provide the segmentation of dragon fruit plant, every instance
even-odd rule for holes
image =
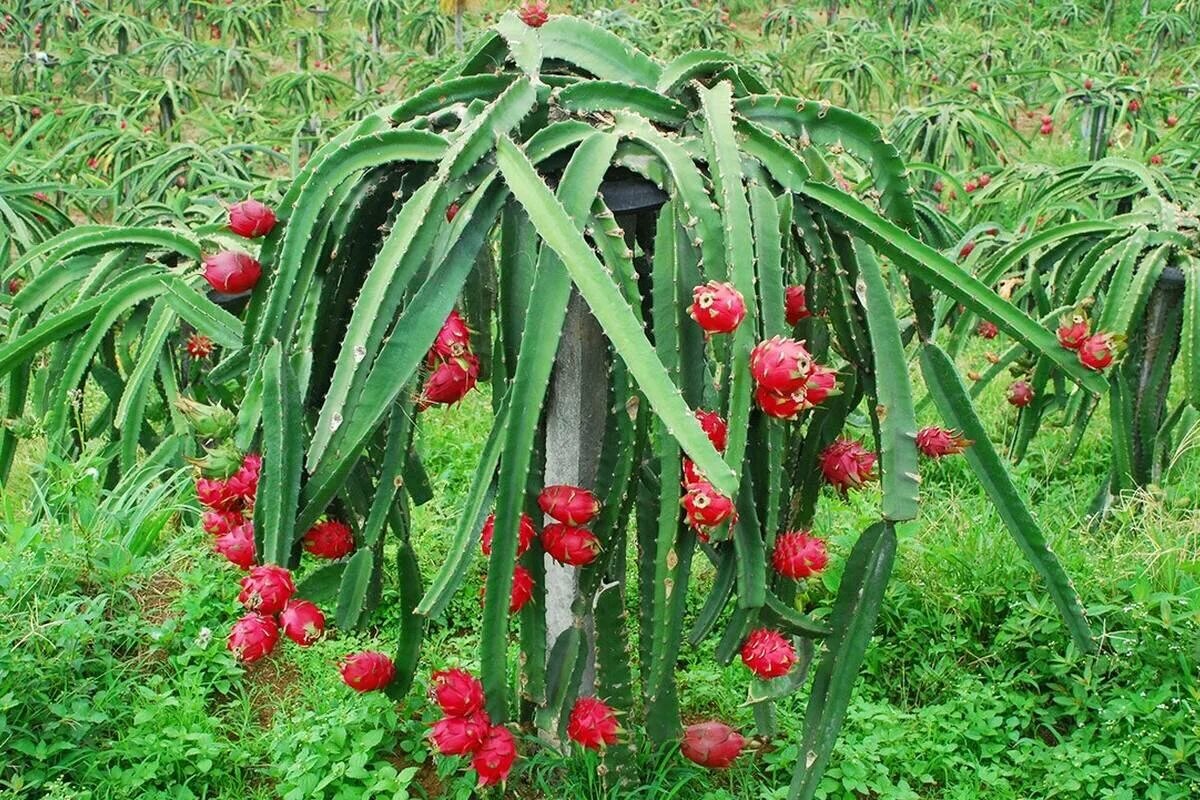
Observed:
[[[921,232],[904,163],[869,120],[827,104],[773,94],[752,71],[725,54],[702,50],[662,64],[603,29],[568,15],[528,22],[509,12],[436,85],[362,119],[315,152],[274,209],[271,232],[250,241],[217,225],[194,232],[147,228],[75,228],[22,260],[28,298],[0,357],[9,405],[23,403],[34,359],[47,357],[66,385],[32,384],[39,399],[95,386],[108,396],[114,415],[84,428],[78,414],[52,418],[59,446],[116,428],[124,443],[170,438],[180,384],[167,349],[182,318],[211,339],[215,349],[195,390],[237,404],[234,449],[262,453],[252,522],[255,561],[298,571],[294,598],[273,584],[247,597],[283,606],[284,635],[307,640],[308,617],[287,602],[335,603],[333,627],[360,626],[380,599],[384,571],[398,565],[400,651],[343,663],[349,685],[400,696],[411,688],[426,620],[443,615],[481,551],[486,559],[479,680],[433,734],[440,749],[470,754],[483,783],[502,782],[519,750],[506,722],[536,724],[548,737],[602,748],[607,784],[634,781],[630,731],[642,728],[654,743],[682,743],[684,756],[709,767],[729,766],[745,738],[720,721],[682,727],[675,667],[682,649],[715,635],[721,664],[741,656],[759,733],[773,735],[775,700],[805,690],[809,704],[790,797],[812,798],[832,750],[893,567],[897,523],[917,516],[920,454],[908,360],[915,348],[928,391],[948,428],[924,436],[927,452],[966,457],[1047,587],[1080,648],[1092,643],[1077,597],[992,447],[948,354],[935,342],[936,292],[984,319],[1093,393],[1106,384],[1042,326],[914,235]],[[591,377],[608,402],[596,479],[590,486],[544,486],[546,398],[573,291],[602,328],[610,368]],[[452,405],[479,381],[490,381],[493,419],[444,560],[433,575],[421,575],[410,538],[410,508],[435,492],[412,445],[428,413],[463,413]],[[830,551],[813,521],[818,504],[878,481],[881,516],[847,553]],[[610,176],[633,174],[665,198],[646,227],[623,229],[602,188]],[[546,642],[546,552],[578,572],[573,626]],[[206,300],[202,257],[223,252],[221,277],[254,284],[243,318]],[[122,291],[44,309],[55,288],[119,268]],[[829,613],[814,617],[798,587],[840,560],[841,582]],[[716,576],[692,625],[684,626],[695,559],[711,561]],[[265,654],[280,636],[274,622],[259,613],[238,634],[248,653]],[[856,187],[837,179],[827,155],[869,177]],[[582,692],[578,676],[594,657],[596,685]],[[117,320],[141,334],[130,342]],[[593,609],[595,637],[583,627]]]

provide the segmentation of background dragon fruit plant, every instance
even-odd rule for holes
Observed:
[[[918,515],[919,449],[908,364],[912,354],[948,430],[922,436],[931,457],[963,452],[1083,649],[1092,643],[1077,597],[991,445],[949,357],[936,341],[936,292],[996,326],[1091,393],[1106,385],[1044,327],[917,237],[922,231],[903,160],[869,120],[839,108],[772,93],[753,71],[722,52],[696,51],[662,64],[587,21],[557,15],[533,24],[510,12],[437,84],[365,117],[314,153],[273,213],[278,223],[253,242],[220,225],[194,230],[83,226],[32,249],[17,266],[34,275],[19,296],[9,344],[0,353],[12,418],[28,398],[47,412],[49,441],[67,451],[95,429],[120,429],[125,459],[186,450],[182,395],[238,409],[233,446],[262,455],[253,514],[254,551],[259,563],[297,569],[312,526],[334,517],[351,525],[354,555],[301,573],[294,593],[310,603],[336,599],[335,626],[361,626],[380,599],[383,570],[397,564],[403,630],[384,691],[402,695],[412,684],[425,620],[446,612],[490,524],[479,675],[490,732],[475,752],[490,781],[514,753],[503,723],[517,719],[561,740],[577,707],[583,665],[596,661],[594,693],[627,729],[642,726],[656,743],[683,736],[674,666],[680,649],[716,635],[719,661],[742,657],[760,734],[771,735],[775,699],[808,690],[808,711],[790,796],[812,797],[829,757],[892,569],[898,523]],[[595,485],[572,488],[566,507],[544,500],[545,400],[573,291],[604,332],[610,368],[592,378],[608,405]],[[435,575],[421,576],[409,539],[409,509],[435,491],[412,448],[422,409],[459,398],[478,380],[491,381],[494,419],[447,558]],[[812,519],[824,492],[848,492],[875,478],[883,485],[879,521],[865,529],[847,559],[837,598],[828,614],[812,615],[796,585],[829,561]],[[573,626],[546,642],[545,541],[580,571]],[[651,225],[627,230],[607,204],[603,184],[617,176],[645,181],[664,196]],[[602,708],[575,713],[579,739],[604,740],[605,780],[615,786],[632,780],[629,739],[615,734]],[[683,751],[702,763],[726,765],[742,747],[740,734],[718,724],[689,730]],[[696,557],[713,562],[716,578],[702,610],[686,630],[684,599]],[[253,290],[242,319],[210,301],[201,274],[205,261],[232,288]],[[215,346],[204,366],[166,354],[182,319]],[[39,384],[34,359],[47,346],[61,382]],[[238,638],[276,639],[266,616]],[[89,383],[107,398],[99,412],[83,403]],[[81,280],[84,299],[68,304],[66,287]],[[849,160],[865,178],[852,184],[840,172]],[[629,641],[628,617],[637,618],[637,648]],[[583,622],[593,608],[594,638]]]

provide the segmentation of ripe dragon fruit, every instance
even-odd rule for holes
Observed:
[[[1026,381],[1020,380],[1012,382],[1007,391],[1007,399],[1010,404],[1018,408],[1023,408],[1031,404],[1034,398],[1034,392],[1032,388]]]
[[[820,468],[826,481],[844,494],[850,489],[860,487],[875,477],[874,468],[877,458],[876,454],[865,449],[858,440],[839,438],[826,447],[820,455]]]
[[[256,555],[253,526],[249,520],[242,524],[218,536],[214,544],[214,551],[223,556],[232,563],[244,570],[249,570],[254,563]]]
[[[219,536],[224,534],[244,523],[245,519],[240,512],[232,511],[218,511],[210,510],[204,512],[201,517],[202,529],[207,533],[214,536]]]
[[[547,22],[549,17],[548,12],[548,3],[544,0],[528,0],[519,7],[518,16],[523,23],[532,28],[539,28]]]
[[[964,437],[958,431],[931,426],[920,429],[916,436],[916,444],[919,451],[924,455],[935,459],[950,455],[960,454],[974,442]]]
[[[727,447],[728,429],[727,422],[717,413],[698,408],[694,413],[702,429],[717,451],[723,453]]]
[[[594,697],[579,697],[573,707],[568,719],[567,734],[570,739],[589,749],[600,750],[615,743],[620,730],[615,713],[609,705]]]
[[[785,577],[795,580],[805,579],[820,574],[828,565],[828,557],[825,541],[812,535],[806,529],[782,533],[777,537],[772,555],[772,566],[777,572]]]
[[[252,568],[249,575],[242,579],[240,583],[242,590],[238,596],[238,601],[248,609],[258,611],[265,614],[278,614],[295,592],[295,586],[289,571],[282,567],[268,564]]]
[[[523,555],[529,548],[537,535],[532,518],[523,513],[520,518],[518,529],[518,555]],[[492,550],[492,544],[494,533],[494,513],[486,519],[481,532],[481,550],[486,555],[490,555]]]
[[[693,301],[688,310],[689,315],[708,335],[731,333],[737,328],[745,317],[747,311],[744,298],[732,284],[713,281],[694,287],[693,294]]]
[[[343,682],[356,691],[362,693],[381,689],[391,682],[395,676],[395,668],[391,659],[385,654],[375,651],[361,651],[348,655],[340,664],[339,669]]]
[[[208,337],[198,333],[192,333],[186,341],[185,346],[186,351],[191,358],[198,360],[206,359],[213,353],[213,341]]]
[[[541,539],[543,550],[558,562],[570,566],[584,566],[594,561],[600,549],[599,541],[593,533],[585,528],[569,526],[562,523],[551,523],[543,528]]]
[[[766,679],[776,678],[787,674],[798,659],[795,649],[791,642],[777,631],[766,628],[759,628],[750,632],[741,649],[741,660],[756,676]]]
[[[476,752],[482,745],[491,727],[489,719],[484,712],[477,710],[465,715],[447,716],[433,724],[430,733],[430,738],[437,750],[443,755],[463,755]]]
[[[1115,337],[1107,333],[1097,333],[1084,340],[1078,351],[1078,357],[1081,364],[1088,369],[1095,371],[1102,371],[1112,364],[1117,346]]]
[[[433,672],[431,693],[436,703],[448,717],[463,717],[474,713],[482,709],[485,699],[483,687],[479,679],[462,669],[454,669]]]
[[[324,615],[314,603],[303,599],[294,598],[287,602],[279,615],[279,623],[285,636],[300,646],[308,646],[319,640],[324,632],[326,623]]]
[[[460,358],[470,352],[470,332],[464,320],[457,310],[453,310],[444,322],[427,355],[427,363],[431,366],[440,361]]]
[[[814,363],[810,371],[803,389],[805,403],[810,407],[817,406],[831,395],[837,393],[837,371],[818,363]]]
[[[260,202],[252,199],[233,204],[229,209],[229,228],[234,234],[247,238],[256,238],[269,234],[276,225],[277,219],[272,209]]]
[[[598,499],[592,492],[577,486],[558,484],[544,487],[538,497],[538,503],[543,513],[562,523],[574,526],[587,525],[600,510],[601,505]]]
[[[215,291],[226,294],[238,294],[253,289],[261,277],[261,264],[248,254],[232,251],[224,251],[206,258],[204,262],[204,278]]]
[[[460,357],[448,359],[439,363],[430,374],[417,401],[417,410],[424,410],[434,405],[452,405],[460,401],[477,383],[480,367],[478,358],[473,353],[465,353]]]
[[[230,511],[237,510],[241,505],[241,500],[239,496],[231,491],[226,480],[199,477],[194,484],[198,500],[206,508],[216,511]]]
[[[245,663],[252,663],[268,655],[275,647],[279,638],[279,629],[274,619],[252,611],[235,622],[229,635],[227,645],[236,658]]]
[[[353,535],[348,525],[340,520],[327,519],[314,524],[303,536],[304,550],[322,559],[334,560],[341,559],[355,550],[355,543]]]
[[[745,741],[741,735],[725,723],[717,721],[708,721],[690,725],[685,728],[681,746],[681,754],[696,764],[712,769],[725,769],[731,766],[743,749]]]
[[[256,454],[248,454],[243,458],[241,467],[226,480],[226,492],[244,506],[253,507],[261,471],[261,457]]]
[[[986,320],[982,320],[979,324],[976,330],[977,335],[982,338],[990,340],[995,338],[999,332],[998,328],[993,322]]]
[[[1057,337],[1061,347],[1078,351],[1090,334],[1090,323],[1086,314],[1079,310],[1063,315],[1057,330]]]
[[[699,470],[691,459],[684,457],[682,460],[682,471],[683,475],[682,484],[685,488],[689,484],[708,481],[703,472]]]
[[[517,613],[532,599],[534,588],[534,582],[531,574],[523,565],[517,564],[514,569],[509,609],[511,613]]]
[[[788,325],[794,326],[804,319],[812,315],[806,305],[806,287],[802,284],[787,286],[785,293],[785,315]]]
[[[758,385],[755,390],[755,400],[760,409],[767,415],[773,418],[787,420],[792,420],[809,407],[806,401],[805,393],[801,391],[784,393],[772,391]]]
[[[767,390],[782,393],[792,393],[801,389],[805,384],[812,366],[812,357],[805,347],[803,342],[783,337],[776,336],[755,346],[750,355],[750,367],[753,378],[757,385]]]
[[[733,501],[720,493],[708,482],[702,481],[687,485],[685,494],[680,501],[685,510],[685,515],[689,524],[694,528],[699,529],[715,527],[732,518],[735,510]]]
[[[472,767],[478,773],[480,786],[490,786],[504,782],[509,774],[517,757],[516,743],[514,738],[505,726],[497,725],[490,728],[481,745],[475,752],[472,759]]]

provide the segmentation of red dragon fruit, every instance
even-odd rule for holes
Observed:
[[[809,373],[803,390],[805,403],[810,407],[818,405],[831,395],[837,393],[837,371],[818,363],[814,363]]]
[[[1057,330],[1057,338],[1062,347],[1072,350],[1079,350],[1090,334],[1090,323],[1085,313],[1079,310],[1063,315]]]
[[[517,757],[516,741],[509,730],[503,726],[497,725],[490,728],[481,745],[475,752],[472,759],[472,766],[479,776],[479,786],[491,786],[505,781]]]
[[[694,413],[702,429],[718,452],[724,452],[727,445],[728,429],[727,422],[717,413],[698,408]]]
[[[278,626],[273,618],[251,611],[235,622],[229,635],[227,645],[236,658],[246,663],[252,663],[268,655],[275,647],[279,638]]]
[[[446,208],[445,217],[448,222],[452,222],[456,215],[458,214],[460,207],[458,203],[452,203]]]
[[[693,461],[686,457],[682,457],[682,467],[683,477],[682,484],[685,488],[689,484],[708,481],[703,472],[698,469]]]
[[[375,651],[360,651],[347,656],[340,664],[339,669],[343,682],[356,691],[362,693],[381,689],[391,682],[395,675],[395,668],[391,659],[385,654]]]
[[[562,523],[574,526],[587,525],[600,510],[601,505],[598,499],[592,492],[580,487],[562,484],[545,486],[538,496],[538,503],[543,513]]]
[[[460,358],[470,352],[470,332],[463,318],[456,309],[452,311],[443,324],[427,356],[427,361],[431,366],[440,361]]]
[[[772,555],[772,565],[779,574],[794,580],[806,579],[821,573],[827,567],[828,557],[825,542],[821,539],[812,535],[806,529],[782,533],[777,537]]]
[[[746,305],[743,297],[732,284],[713,281],[694,287],[693,294],[693,301],[688,310],[689,316],[708,334],[721,334],[733,332],[746,316]]]
[[[534,588],[534,582],[531,574],[523,565],[517,564],[514,569],[509,607],[510,613],[517,613],[532,599]]]
[[[812,366],[812,357],[801,341],[778,336],[757,344],[750,354],[750,367],[753,378],[757,385],[767,390],[782,393],[794,393],[804,386]]]
[[[785,314],[788,325],[794,326],[803,319],[808,318],[811,314],[806,304],[806,287],[801,284],[787,286],[785,294]]]
[[[570,739],[589,749],[600,750],[615,743],[620,730],[615,713],[609,705],[594,697],[579,697],[573,707],[568,719],[567,734]]]
[[[293,598],[286,603],[279,615],[279,623],[284,634],[295,643],[301,646],[311,645],[320,639],[324,631],[326,623],[324,615],[314,603],[303,599]]]
[[[187,352],[191,358],[198,360],[206,359],[213,353],[213,341],[208,337],[198,333],[192,333],[186,341],[185,346]]]
[[[756,676],[766,679],[776,678],[787,674],[798,659],[794,646],[780,632],[767,628],[759,628],[752,631],[747,637],[741,649],[741,660]]]
[[[999,332],[998,328],[993,322],[986,320],[982,320],[977,327],[976,333],[982,338],[990,340],[995,338]]]
[[[255,610],[265,614],[278,614],[295,592],[295,586],[290,573],[286,568],[269,564],[252,568],[249,575],[240,582],[242,589],[237,600],[250,610]]]
[[[532,28],[539,28],[547,22],[549,17],[548,12],[548,3],[544,0],[528,0],[519,7],[518,16],[523,23]]]
[[[468,714],[445,717],[433,724],[430,733],[430,738],[439,752],[444,755],[463,755],[476,752],[482,745],[491,727],[489,719],[484,712],[477,710]]]
[[[201,522],[203,530],[210,535],[219,536],[246,522],[241,513],[234,511],[221,511],[209,510],[202,513]]]
[[[537,535],[533,521],[527,514],[521,514],[518,529],[518,555],[523,555],[529,548]],[[494,533],[494,513],[486,519],[481,532],[481,550],[486,555],[490,555],[492,550],[492,544]]]
[[[809,407],[804,392],[800,391],[783,393],[769,390],[759,385],[755,390],[755,400],[761,410],[770,417],[787,420],[795,419],[798,415]]]
[[[1007,399],[1010,404],[1018,408],[1023,408],[1031,404],[1034,398],[1034,392],[1031,386],[1025,380],[1017,380],[1010,385],[1007,391]]]
[[[599,541],[593,533],[585,528],[569,526],[562,523],[552,523],[543,528],[541,539],[543,550],[558,562],[570,566],[583,566],[594,561],[600,549]]]
[[[876,454],[865,449],[858,440],[839,438],[826,447],[820,455],[820,467],[826,481],[844,494],[851,488],[858,488],[874,478],[874,466],[877,459]]]
[[[248,254],[232,251],[224,251],[206,258],[204,262],[204,278],[215,291],[226,294],[236,294],[252,290],[261,277],[261,264]]]
[[[240,498],[230,491],[227,480],[199,477],[195,483],[197,497],[200,503],[207,508],[216,511],[225,511],[236,510],[240,505]]]
[[[252,453],[245,456],[239,469],[226,480],[226,492],[246,506],[253,506],[255,499],[261,471],[261,456]]]
[[[1092,371],[1102,371],[1113,362],[1115,355],[1115,341],[1113,335],[1106,333],[1097,333],[1084,340],[1078,351],[1078,357],[1081,364]]]
[[[229,208],[229,228],[234,234],[247,238],[256,238],[269,234],[276,225],[276,216],[271,208],[258,201],[250,199],[234,204]]]
[[[473,353],[465,353],[460,357],[448,359],[438,364],[430,374],[417,402],[417,410],[424,410],[434,405],[452,405],[460,401],[477,383],[480,367],[478,358]]]
[[[247,521],[242,524],[218,536],[214,543],[214,551],[223,556],[232,563],[244,570],[248,570],[253,566],[256,555],[253,526],[251,522]]]
[[[479,711],[483,706],[485,699],[483,687],[479,679],[462,669],[457,668],[434,672],[432,676],[432,696],[445,715],[452,717],[463,717]]]
[[[702,481],[687,485],[685,494],[680,501],[685,510],[685,515],[691,527],[699,529],[715,527],[732,518],[735,510],[733,501],[720,493],[708,482]]]
[[[685,728],[681,746],[681,753],[687,758],[697,764],[711,769],[725,769],[731,766],[743,749],[745,741],[741,735],[725,723],[717,721],[709,721],[690,725]]]
[[[916,436],[916,444],[919,451],[924,455],[931,458],[939,458],[950,455],[960,454],[974,442],[964,437],[958,431],[932,426],[920,429]]]
[[[327,519],[314,524],[303,536],[304,550],[320,558],[331,560],[341,559],[353,551],[355,547],[354,537],[348,525],[340,520]]]

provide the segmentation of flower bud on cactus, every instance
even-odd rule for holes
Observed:
[[[472,759],[472,766],[479,776],[479,786],[491,786],[505,781],[517,757],[516,743],[514,738],[505,726],[496,725],[490,728],[481,745],[475,752]]]
[[[727,445],[728,429],[727,422],[717,413],[701,409],[697,409],[694,413],[701,427],[717,451],[723,453]]]
[[[224,440],[231,436],[237,424],[236,415],[222,406],[214,404],[205,404],[182,396],[177,399],[175,405],[200,439]]]
[[[436,366],[430,374],[417,402],[417,410],[424,410],[433,405],[452,405],[460,401],[477,383],[480,367],[478,359],[473,353],[465,353],[461,356],[443,361]]]
[[[1088,318],[1082,310],[1077,310],[1063,315],[1057,330],[1057,337],[1061,347],[1078,351],[1090,334],[1090,324]]]
[[[787,286],[785,297],[785,314],[788,325],[794,326],[803,319],[808,318],[811,314],[806,304],[806,287],[802,284]]]
[[[236,294],[252,290],[261,277],[261,264],[250,255],[240,252],[224,251],[206,258],[204,262],[204,278],[215,291],[225,294]]]
[[[534,588],[534,582],[531,574],[523,565],[517,564],[514,569],[509,607],[510,613],[517,613],[532,599]]]
[[[547,486],[539,493],[538,503],[543,513],[562,523],[575,526],[586,525],[593,519],[600,509],[600,502],[593,493],[580,487],[560,484]]]
[[[689,315],[708,334],[733,332],[743,320],[746,314],[745,300],[732,284],[713,281],[694,287],[693,294],[693,301],[688,310]]]
[[[213,342],[209,337],[198,333],[192,333],[186,341],[185,346],[186,351],[190,357],[196,360],[202,360],[207,358],[213,353]]]
[[[753,378],[757,385],[769,391],[784,393],[794,393],[804,386],[812,366],[812,357],[801,341],[778,336],[757,344],[750,354],[750,367]]]
[[[697,764],[711,769],[724,769],[730,767],[743,749],[745,741],[741,735],[726,724],[718,721],[710,721],[690,725],[685,728],[681,746],[681,753],[687,758]]]
[[[820,455],[820,466],[825,480],[844,494],[851,488],[858,488],[874,478],[874,466],[877,459],[876,454],[865,449],[859,441],[839,438],[826,447]]]
[[[279,629],[274,619],[252,611],[235,622],[228,637],[228,649],[240,660],[246,663],[251,663],[259,660],[270,653],[275,647],[279,638]]]
[[[244,570],[248,570],[253,566],[256,555],[253,525],[249,520],[240,525],[218,536],[214,543],[214,551],[223,556],[232,563]]]
[[[464,670],[458,668],[434,672],[432,676],[432,696],[445,715],[452,717],[463,717],[478,711],[483,707],[485,698],[482,684],[479,679]]]
[[[982,338],[990,340],[995,338],[998,334],[998,328],[992,321],[984,320],[979,323],[976,332]]]
[[[694,528],[706,528],[718,526],[734,516],[734,504],[732,500],[718,492],[710,483],[703,481],[686,485],[686,492],[681,501],[688,523]]]
[[[523,23],[532,28],[539,28],[548,21],[548,3],[543,0],[528,0],[519,7],[518,16]]]
[[[374,651],[361,651],[345,657],[339,668],[341,676],[344,682],[353,689],[361,693],[380,689],[388,685],[395,677],[395,668],[391,659],[385,654]]]
[[[207,477],[225,479],[224,493],[240,506],[241,500],[238,489],[230,486],[229,479],[240,470],[243,460],[242,454],[231,440],[205,450],[204,457],[197,459],[187,459],[191,464],[200,470],[200,474]]]
[[[209,510],[202,513],[201,522],[203,530],[213,536],[220,536],[243,524],[246,520],[240,512],[232,511],[217,511]]]
[[[340,520],[327,519],[314,524],[305,534],[303,540],[306,551],[320,558],[332,560],[340,559],[353,552],[355,545],[353,535],[348,525]]]
[[[806,529],[782,533],[777,537],[772,555],[772,566],[777,572],[785,577],[795,580],[805,579],[821,573],[827,567],[828,557],[825,542],[819,538],[812,536]]]
[[[1009,387],[1007,391],[1007,399],[1010,404],[1018,408],[1023,408],[1031,404],[1035,396],[1032,387],[1025,381],[1019,380],[1013,382]]]
[[[464,320],[457,310],[452,310],[439,332],[427,356],[427,362],[431,365],[443,360],[456,359],[462,357],[470,352],[470,332]]]
[[[279,614],[279,623],[284,634],[295,643],[301,646],[308,646],[319,640],[325,629],[326,620],[323,614],[315,604],[309,601],[301,599],[290,599]]]
[[[436,722],[431,728],[430,738],[439,752],[444,755],[463,755],[476,752],[482,745],[491,727],[489,719],[484,712],[477,710],[466,715],[448,716]]]
[[[569,526],[562,523],[552,523],[544,527],[541,538],[543,550],[558,562],[570,566],[583,566],[592,562],[596,557],[600,549],[599,541],[592,532],[584,528]]]
[[[229,228],[234,234],[247,238],[256,238],[269,234],[276,224],[276,217],[271,208],[253,199],[249,199],[232,205],[229,209]]]
[[[537,536],[533,521],[527,514],[522,514],[519,521],[518,532],[519,538],[517,555],[522,555],[528,550],[533,541]],[[486,519],[481,532],[481,550],[486,555],[490,555],[492,550],[492,544],[494,533],[494,513]]]
[[[242,589],[237,599],[247,608],[266,614],[278,614],[296,591],[290,572],[285,568],[269,564],[252,568],[249,575],[240,582]]]
[[[1098,333],[1085,339],[1078,350],[1078,357],[1081,364],[1092,371],[1102,371],[1112,364],[1116,353],[1116,339],[1109,333]]]
[[[620,729],[614,712],[610,706],[595,697],[579,697],[569,715],[567,734],[570,739],[589,749],[601,750],[607,746],[615,743]]]
[[[971,440],[965,438],[957,431],[931,426],[922,429],[917,433],[916,440],[917,449],[924,455],[933,458],[940,458],[944,456],[959,454],[972,444]]]
[[[741,647],[741,660],[756,676],[766,679],[776,678],[787,674],[798,659],[795,649],[791,642],[777,631],[766,628],[752,630]]]

